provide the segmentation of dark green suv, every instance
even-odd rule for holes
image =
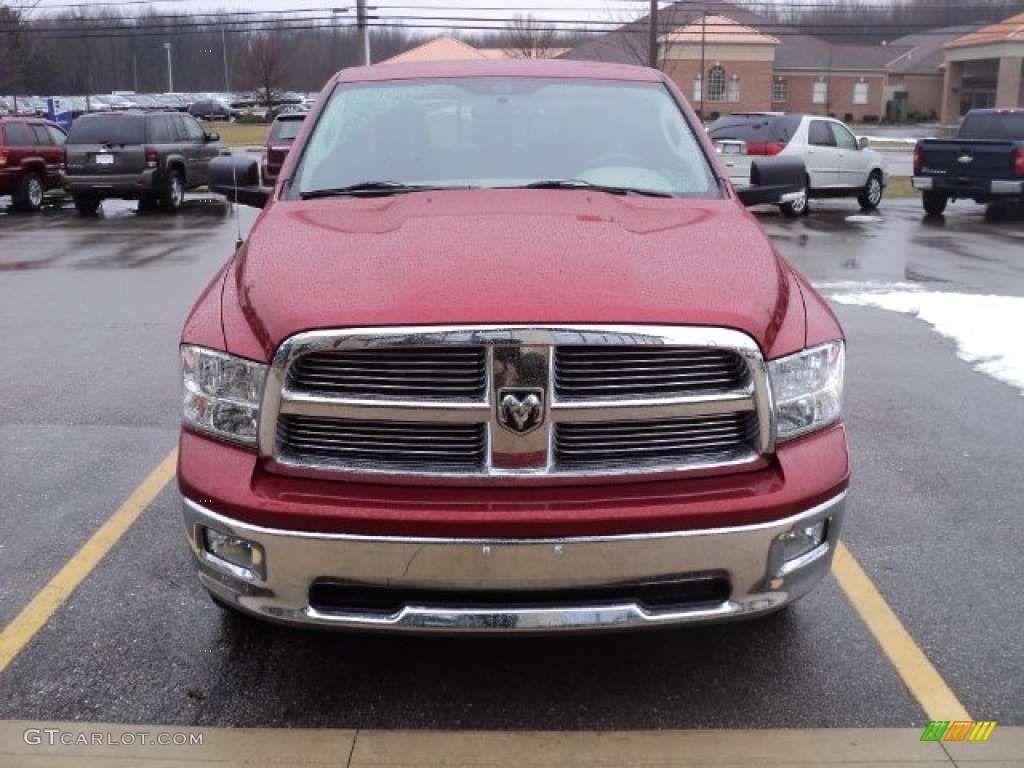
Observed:
[[[73,198],[75,206],[81,214],[94,214],[103,198],[138,199],[141,209],[159,206],[163,211],[174,212],[181,206],[185,190],[207,184],[209,160],[226,152],[217,134],[209,133],[191,116],[175,112],[115,112],[81,116],[73,123],[66,147],[67,153],[66,188]]]

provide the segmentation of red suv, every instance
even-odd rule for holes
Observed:
[[[268,184],[274,184],[294,140],[301,128],[306,116],[305,112],[296,111],[280,114],[273,123],[263,148],[261,160],[261,171],[264,182]]]
[[[62,188],[65,161],[65,148],[66,134],[58,125],[43,119],[32,117],[2,117],[0,121],[0,196],[11,195],[15,208],[31,211],[39,210],[46,190]]]

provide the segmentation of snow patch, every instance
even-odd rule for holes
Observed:
[[[1019,342],[1024,327],[1024,297],[933,292],[911,289],[907,286],[881,287],[850,292],[831,293],[830,298],[841,304],[867,306],[916,316],[933,326],[936,332],[955,341],[958,357],[973,365],[976,370],[1019,389],[1024,396],[1024,346]],[[850,291],[850,287],[835,285],[839,290]]]

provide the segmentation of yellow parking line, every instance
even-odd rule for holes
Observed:
[[[833,572],[839,584],[913,696],[930,720],[968,721],[972,718],[936,669],[910,635],[854,557],[841,543],[837,549],[833,565]]]
[[[0,633],[0,673],[31,640],[123,535],[143,511],[163,489],[174,474],[177,456],[176,448],[156,468],[50,581]]]

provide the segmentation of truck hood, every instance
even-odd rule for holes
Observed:
[[[624,197],[579,190],[459,190],[370,198],[346,198],[272,203],[262,214],[226,276],[222,320],[229,350],[267,360],[281,341],[297,332],[324,328],[413,325],[531,323],[692,324],[733,328],[747,332],[767,351],[790,309],[790,271],[754,218],[732,200],[697,200]],[[800,305],[799,291],[793,291],[792,301]]]

